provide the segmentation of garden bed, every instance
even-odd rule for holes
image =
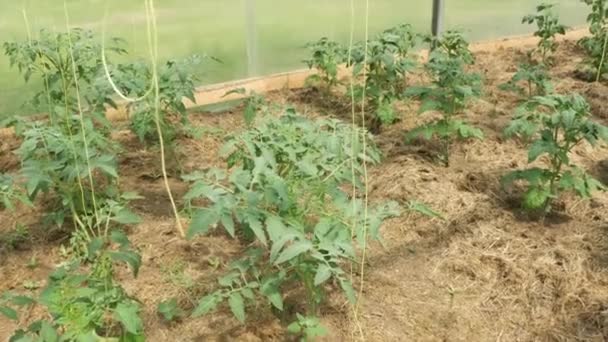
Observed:
[[[483,129],[487,139],[455,144],[449,169],[434,160],[436,146],[426,143],[404,144],[404,132],[423,122],[427,116],[416,115],[418,103],[403,104],[401,122],[384,128],[375,138],[383,154],[383,161],[370,169],[370,202],[419,200],[445,216],[445,221],[408,213],[385,222],[382,229],[386,246],[372,243],[365,268],[363,294],[357,316],[341,295],[333,296],[321,309],[322,323],[330,329],[326,341],[348,340],[363,335],[367,341],[499,341],[564,340],[605,341],[608,337],[608,194],[600,193],[587,202],[567,195],[556,204],[557,211],[542,222],[531,219],[521,212],[515,194],[501,189],[500,178],[510,170],[526,167],[526,147],[501,136],[517,105],[518,97],[497,88],[511,77],[529,47],[523,44],[506,48],[477,49],[474,69],[484,74],[484,95],[467,110],[468,121]],[[251,319],[244,326],[233,318],[227,307],[202,318],[187,318],[167,324],[156,314],[157,303],[175,296],[184,310],[191,310],[200,297],[212,289],[227,263],[240,254],[242,246],[221,233],[186,241],[176,235],[175,225],[165,192],[156,150],[146,150],[129,131],[120,131],[113,136],[126,147],[120,157],[120,184],[124,191],[135,191],[146,198],[135,202],[132,208],[145,220],[131,229],[129,238],[143,256],[142,267],[136,280],[124,268],[119,278],[127,292],[143,304],[145,332],[149,341],[262,341],[286,339],[284,328],[266,307],[249,309]],[[20,292],[43,287],[49,272],[62,260],[60,246],[69,236],[67,232],[44,228],[38,221],[42,209],[19,208],[16,213],[0,212],[0,291],[11,290]],[[226,112],[193,114],[193,124],[205,129],[203,139],[180,139],[177,152],[182,156],[180,165],[169,160],[170,180],[175,197],[180,199],[189,187],[178,178],[181,172],[224,166],[217,153],[225,135],[244,128],[241,106]],[[608,86],[577,80],[575,74],[583,55],[573,40],[561,43],[551,73],[559,93],[579,92],[592,104],[595,120],[605,124],[608,120]],[[313,117],[331,115],[348,121],[351,114],[348,100],[327,102],[313,88],[268,93],[268,99],[278,104],[293,104],[300,113]],[[604,146],[592,150],[582,143],[573,154],[573,160],[603,182],[608,183],[608,149]],[[17,145],[2,141],[0,167],[6,170],[15,169],[19,162],[8,152]],[[0,340],[5,340],[17,326],[0,316]],[[22,242],[16,232],[18,225],[24,225],[30,233]],[[21,317],[23,322],[43,314],[34,310]],[[299,305],[294,297],[286,305]]]

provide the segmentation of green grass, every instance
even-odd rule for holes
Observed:
[[[257,57],[255,70],[248,70],[247,63],[244,0],[157,0],[156,4],[158,16],[160,55],[163,59],[184,57],[191,54],[209,54],[222,60],[221,64],[208,62],[197,71],[202,84],[212,83],[305,67],[300,61],[307,55],[303,45],[324,35],[347,43],[350,30],[350,0],[256,0]],[[471,39],[487,39],[530,32],[531,27],[519,24],[521,17],[534,9],[535,2],[528,0],[459,0],[447,2],[446,26],[464,29]],[[143,0],[66,0],[72,25],[89,28],[99,31],[106,6],[108,10],[108,36],[119,36],[127,39],[133,56],[145,57],[146,45]],[[26,39],[26,29],[22,13],[25,8],[34,35],[42,28],[66,30],[62,0],[30,0],[26,1],[0,1],[0,42]],[[422,31],[428,31],[430,25],[431,1],[370,0],[370,32],[374,33],[401,22],[409,22]],[[11,69],[3,53],[0,57],[0,118],[28,111],[20,106],[37,88],[25,84],[15,69]],[[586,13],[585,6],[576,0],[560,0],[560,12],[568,25],[583,24]],[[364,36],[365,1],[355,0],[355,34],[358,40]]]

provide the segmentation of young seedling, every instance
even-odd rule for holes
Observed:
[[[306,81],[312,84],[321,83],[324,87],[326,92],[329,93],[333,87],[340,83],[338,76],[339,66],[345,63],[347,58],[347,49],[337,42],[332,41],[325,37],[324,37],[315,42],[308,43],[306,46],[309,50],[311,54],[310,58],[304,61],[309,68],[310,69],[316,69],[318,74],[310,76]]]
[[[509,173],[503,179],[503,185],[509,185],[519,180],[525,181],[529,185],[523,199],[523,208],[533,211],[542,211],[543,216],[550,212],[552,203],[563,191],[572,191],[582,198],[589,198],[595,190],[604,189],[604,186],[571,161],[570,156],[573,149],[584,140],[593,145],[599,140],[608,140],[608,128],[590,120],[591,115],[589,106],[583,97],[579,95],[549,95],[542,97],[535,97],[525,104],[520,110],[505,132],[507,136],[519,136],[529,143],[528,162],[532,163],[545,155],[549,167],[534,167]]]
[[[16,330],[11,340],[77,341],[86,340],[97,340],[98,333],[131,341],[143,338],[143,325],[139,316],[139,305],[137,301],[128,296],[122,288],[114,279],[114,262],[125,262],[132,268],[133,274],[137,275],[141,261],[139,255],[132,250],[126,236],[121,231],[113,231],[107,245],[99,239],[91,241],[88,247],[86,258],[92,262],[85,272],[80,271],[82,261],[74,260],[64,263],[50,275],[47,285],[37,298],[21,297],[20,302],[40,305],[48,311],[50,319],[36,321],[25,329]],[[16,311],[3,310],[0,299],[0,312],[9,318],[16,320]]]
[[[536,13],[525,16],[522,20],[522,23],[527,24],[536,24],[537,29],[533,34],[541,39],[538,44],[538,50],[541,55],[543,64],[548,64],[550,55],[556,51],[557,47],[556,36],[559,34],[564,36],[567,27],[561,24],[558,15],[555,11],[555,4],[543,3],[536,7]]]
[[[591,7],[591,13],[588,15],[587,20],[591,36],[583,38],[578,43],[586,50],[588,57],[585,62],[592,75],[588,80],[598,82],[603,79],[605,80],[608,73],[608,66],[606,62],[606,56],[608,44],[608,2],[605,0],[581,0]]]
[[[184,314],[183,310],[179,306],[177,299],[173,298],[165,301],[160,302],[157,307],[157,312],[163,317],[166,322],[172,322],[180,319]]]
[[[365,87],[359,86],[355,89],[357,97],[361,97],[364,93],[367,100],[367,104],[375,113],[369,130],[377,133],[382,125],[391,124],[398,120],[398,116],[394,109],[394,102],[403,98],[403,93],[407,85],[407,76],[417,65],[416,59],[412,56],[412,51],[418,40],[419,36],[414,33],[410,25],[404,24],[384,31],[375,38],[367,42],[367,56],[365,56],[365,48],[362,43],[353,49],[352,65],[354,78],[362,75],[365,69]]]
[[[519,68],[512,78],[506,83],[499,86],[500,89],[514,92],[523,97],[530,99],[534,96],[543,96],[553,92],[553,87],[546,67],[542,64],[530,64],[524,63],[519,66]],[[524,86],[521,85],[522,82]]]
[[[260,113],[266,111],[268,108],[268,104],[264,96],[259,94],[254,91],[250,91],[248,95],[246,88],[238,88],[227,92],[223,97],[233,94],[245,95],[246,97],[244,101],[245,107],[243,113],[243,118],[247,127],[250,128],[254,123],[259,114]]]
[[[287,327],[287,331],[291,334],[297,336],[301,342],[312,341],[316,340],[317,338],[325,336],[327,333],[327,329],[321,325],[321,323],[318,317],[305,317],[298,313],[296,316],[297,320],[293,322]]]
[[[467,102],[472,98],[480,96],[481,92],[481,78],[478,74],[467,72],[464,67],[472,61],[472,55],[439,40],[426,65],[427,72],[433,77],[432,85],[423,87],[410,87],[405,94],[422,100],[421,113],[429,111],[438,111],[443,115],[440,119],[416,128],[406,134],[406,141],[410,141],[416,138],[421,137],[428,140],[435,136],[439,137],[442,143],[441,157],[446,167],[449,166],[450,152],[450,147],[454,139],[483,138],[482,131],[456,118],[466,107]],[[453,35],[450,41],[461,41],[456,39]],[[461,56],[455,52],[460,50]]]

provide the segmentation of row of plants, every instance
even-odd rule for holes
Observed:
[[[118,108],[114,93],[136,100],[128,103],[131,130],[146,146],[153,148],[159,141],[156,131],[159,124],[165,141],[171,144],[178,136],[192,133],[182,98],[194,99],[194,79],[188,69],[196,60],[184,62],[169,61],[154,71],[145,62],[115,63],[99,53],[102,48],[92,32],[74,28],[70,33],[41,32],[38,39],[20,43],[5,43],[5,52],[27,81],[40,81],[42,90],[32,98],[32,106],[49,115],[40,121],[15,116],[3,124],[13,128],[22,145],[15,151],[22,165],[17,173],[0,177],[0,197],[6,209],[13,209],[16,201],[31,206],[46,202],[45,224],[70,230],[71,237],[65,249],[66,261],[50,275],[46,286],[39,296],[5,293],[0,301],[0,313],[17,321],[19,306],[41,305],[51,315],[15,332],[10,341],[93,341],[109,337],[122,341],[139,341],[145,338],[138,300],[127,294],[115,277],[120,263],[126,263],[137,277],[142,257],[124,233],[140,219],[129,208],[129,201],[140,198],[137,194],[122,191],[119,185],[119,154],[122,147],[111,138],[112,128],[105,116],[106,107]],[[229,139],[223,151],[227,162],[227,170],[212,170],[182,177],[193,185],[184,198],[184,214],[192,218],[188,238],[207,232],[211,226],[222,226],[228,234],[249,246],[242,259],[231,264],[226,275],[218,280],[220,289],[202,298],[191,315],[199,316],[209,312],[225,300],[237,319],[244,321],[246,307],[265,298],[294,334],[310,338],[322,332],[317,316],[327,289],[338,283],[350,300],[355,301],[355,292],[344,266],[356,258],[356,249],[365,247],[367,238],[380,240],[379,228],[384,219],[399,214],[399,203],[386,203],[368,210],[365,202],[342,188],[351,182],[361,192],[363,163],[378,163],[380,156],[366,132],[332,120],[311,121],[289,109],[277,120],[257,94],[248,101],[245,116],[248,130]],[[289,292],[302,289],[307,305],[295,315],[284,310],[283,300]],[[177,317],[176,300],[162,302],[159,310],[168,320]],[[105,50],[117,56],[126,54],[123,41],[115,38]],[[423,205],[413,202],[406,207],[428,214],[435,214]],[[149,96],[155,80],[158,84],[158,96]]]
[[[438,138],[441,144],[439,159],[449,167],[450,147],[454,141],[473,138],[483,140],[483,132],[462,119],[469,101],[482,95],[482,79],[480,75],[469,70],[475,59],[461,33],[454,31],[445,32],[440,38],[428,37],[412,32],[411,26],[403,25],[385,31],[364,44],[359,43],[349,49],[325,38],[309,45],[312,57],[306,61],[307,65],[318,70],[318,76],[313,76],[313,81],[322,83],[326,92],[340,84],[338,76],[340,68],[351,68],[357,94],[363,94],[377,123],[390,124],[399,119],[393,107],[393,101],[421,100],[420,113],[436,113],[435,119],[406,133],[405,140],[410,143],[418,138],[429,139]],[[534,167],[509,173],[503,180],[505,187],[523,180],[527,185],[522,204],[524,208],[542,213],[543,218],[551,209],[551,204],[562,191],[571,191],[588,199],[593,191],[605,188],[602,184],[571,162],[569,154],[582,140],[594,145],[599,140],[607,140],[606,127],[592,121],[589,106],[581,95],[556,95],[550,77],[550,71],[558,45],[557,36],[565,34],[567,27],[561,24],[554,4],[544,3],[536,7],[536,13],[525,16],[521,23],[536,25],[535,34],[539,39],[536,49],[528,52],[526,61],[521,64],[509,82],[501,85],[500,89],[513,92],[520,96],[522,104],[517,110],[512,122],[505,130],[505,136],[515,138],[529,148],[529,164],[541,159],[548,160],[549,168]],[[591,35],[578,42],[589,53],[584,65],[598,75],[596,81],[603,75],[606,37],[605,22],[608,9],[603,0],[583,0],[593,9],[588,18]],[[407,81],[407,74],[417,70],[417,62],[411,53],[421,40],[430,43],[430,54],[422,67],[432,83],[422,86],[411,86]]]
[[[31,99],[34,106],[49,116],[44,121],[14,117],[3,124],[14,128],[22,144],[16,152],[22,164],[17,174],[0,176],[0,198],[5,208],[13,208],[18,201],[30,206],[42,200],[50,204],[45,220],[48,225],[68,227],[72,232],[66,250],[67,260],[53,272],[40,296],[5,293],[0,299],[0,313],[16,321],[19,307],[40,304],[51,315],[15,332],[11,341],[93,341],[110,336],[120,341],[145,340],[140,303],[123,289],[115,276],[120,263],[128,265],[136,277],[142,258],[125,233],[140,218],[129,209],[129,203],[139,195],[120,190],[118,156],[122,147],[111,138],[112,129],[104,114],[107,107],[117,107],[115,92],[133,99],[128,106],[131,130],[150,149],[163,140],[171,144],[180,136],[192,134],[183,97],[195,102],[191,67],[200,62],[200,58],[167,62],[155,70],[145,62],[115,63],[99,53],[103,48],[115,58],[127,53],[122,40],[114,39],[110,47],[101,47],[91,31],[76,29],[66,33],[41,32],[38,40],[4,44],[6,54],[27,80],[39,81],[43,90]],[[264,306],[288,326],[288,331],[306,340],[325,333],[318,317],[330,291],[339,287],[349,301],[356,302],[356,292],[345,267],[353,263],[370,239],[382,242],[380,227],[385,219],[399,215],[403,207],[429,215],[438,215],[419,203],[382,203],[371,206],[358,194],[365,193],[365,165],[379,163],[380,154],[367,131],[333,120],[309,120],[288,107],[277,117],[260,95],[252,94],[245,108],[246,131],[229,136],[221,152],[227,167],[182,176],[191,186],[184,198],[183,214],[191,217],[188,239],[219,227],[245,247],[241,258],[231,263],[215,289],[201,297],[191,314],[195,317],[211,313],[225,303],[238,321],[246,321],[248,308]],[[421,100],[421,113],[435,112],[434,120],[406,133],[406,140],[438,138],[441,143],[440,160],[449,167],[451,145],[458,139],[483,138],[483,132],[462,119],[470,100],[482,96],[482,76],[471,71],[475,59],[461,33],[450,31],[437,38],[415,34],[410,25],[402,25],[384,31],[368,41],[346,48],[325,38],[309,45],[313,54],[306,64],[320,71],[310,82],[320,82],[328,95],[342,84],[338,76],[342,65],[349,67],[355,80],[351,95],[358,104],[364,98],[372,118],[369,129],[373,132],[400,119],[396,105],[398,101]],[[551,5],[542,5],[523,22],[537,24],[538,47],[503,88],[520,94],[523,102],[505,133],[529,146],[528,161],[547,160],[547,165],[511,172],[503,178],[505,186],[523,180],[527,185],[522,206],[546,215],[562,191],[573,191],[584,198],[604,186],[571,161],[571,150],[584,140],[592,144],[608,138],[608,128],[591,121],[590,108],[582,96],[554,94],[549,75],[557,35],[565,33]],[[592,6],[591,37],[580,42],[589,53],[589,63],[601,77],[604,72],[606,10],[602,1],[586,1]],[[413,52],[422,41],[433,48],[422,68],[431,82],[422,86],[413,86],[408,78],[421,64]],[[182,314],[175,299],[160,304],[159,312],[169,321]],[[284,300],[294,294],[306,303],[292,311]]]
[[[159,123],[165,143],[171,145],[177,137],[190,133],[183,97],[194,101],[195,80],[190,70],[201,61],[197,56],[184,61],[168,61],[154,71],[144,62],[122,63],[107,62],[105,53],[117,58],[127,53],[123,39],[113,39],[111,46],[101,46],[98,37],[88,30],[74,29],[63,34],[42,30],[36,40],[4,43],[5,53],[27,82],[35,82],[40,90],[28,104],[47,115],[41,121],[15,115],[2,123],[6,127],[13,127],[21,145],[15,152],[20,160],[21,169],[15,174],[1,176],[0,191],[3,206],[11,210],[18,201],[30,206],[45,202],[44,225],[71,231],[69,242],[64,249],[66,260],[50,275],[45,288],[39,296],[29,297],[7,293],[0,302],[0,311],[12,320],[18,318],[15,306],[38,304],[48,311],[50,319],[36,321],[24,329],[17,330],[10,341],[94,341],[106,336],[114,336],[126,341],[144,340],[143,325],[139,317],[140,305],[136,299],[129,296],[115,279],[118,263],[127,263],[136,277],[141,263],[141,255],[130,243],[125,233],[127,228],[139,222],[140,218],[128,208],[131,201],[142,197],[120,189],[118,157],[122,147],[111,138],[112,129],[105,115],[108,107],[117,108],[115,91],[138,99],[127,106],[131,130],[147,146],[154,148],[159,142],[159,136],[155,134]],[[152,84],[157,84],[159,96],[150,96]]]

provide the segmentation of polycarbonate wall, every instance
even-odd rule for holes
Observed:
[[[202,84],[207,84],[304,68],[302,61],[307,53],[304,44],[324,36],[347,43],[350,35],[351,19],[351,3],[354,3],[355,39],[360,40],[364,37],[366,0],[309,0],[303,1],[287,0],[156,0],[161,59],[178,59],[193,54],[207,54],[219,58],[222,63],[206,62],[197,72]],[[531,32],[533,27],[521,24],[521,17],[534,11],[537,1],[526,0],[446,0],[445,27],[462,29],[473,40],[484,40]],[[143,0],[66,0],[71,25],[100,31],[102,20],[107,9],[107,36],[117,36],[127,39],[133,58],[144,58],[146,49],[146,22]],[[26,40],[27,34],[24,13],[28,18],[30,30],[35,34],[42,28],[65,31],[64,0],[1,0],[0,5],[0,42],[11,40]],[[371,35],[384,29],[405,22],[409,23],[422,32],[430,31],[432,0],[369,0],[369,29]],[[20,104],[31,96],[35,89],[23,82],[15,69],[10,69],[3,53],[0,57],[0,118],[28,110],[19,108]],[[575,26],[584,24],[587,8],[580,0],[556,0],[562,20],[568,25]]]
[[[533,32],[537,27],[521,24],[522,17],[535,12],[535,7],[542,2],[555,3],[557,12],[560,16],[561,22],[572,27],[584,25],[589,9],[581,0],[466,0],[446,0],[445,17],[446,27],[464,30],[469,38],[473,40],[486,40],[495,39],[507,36],[519,35]]]

